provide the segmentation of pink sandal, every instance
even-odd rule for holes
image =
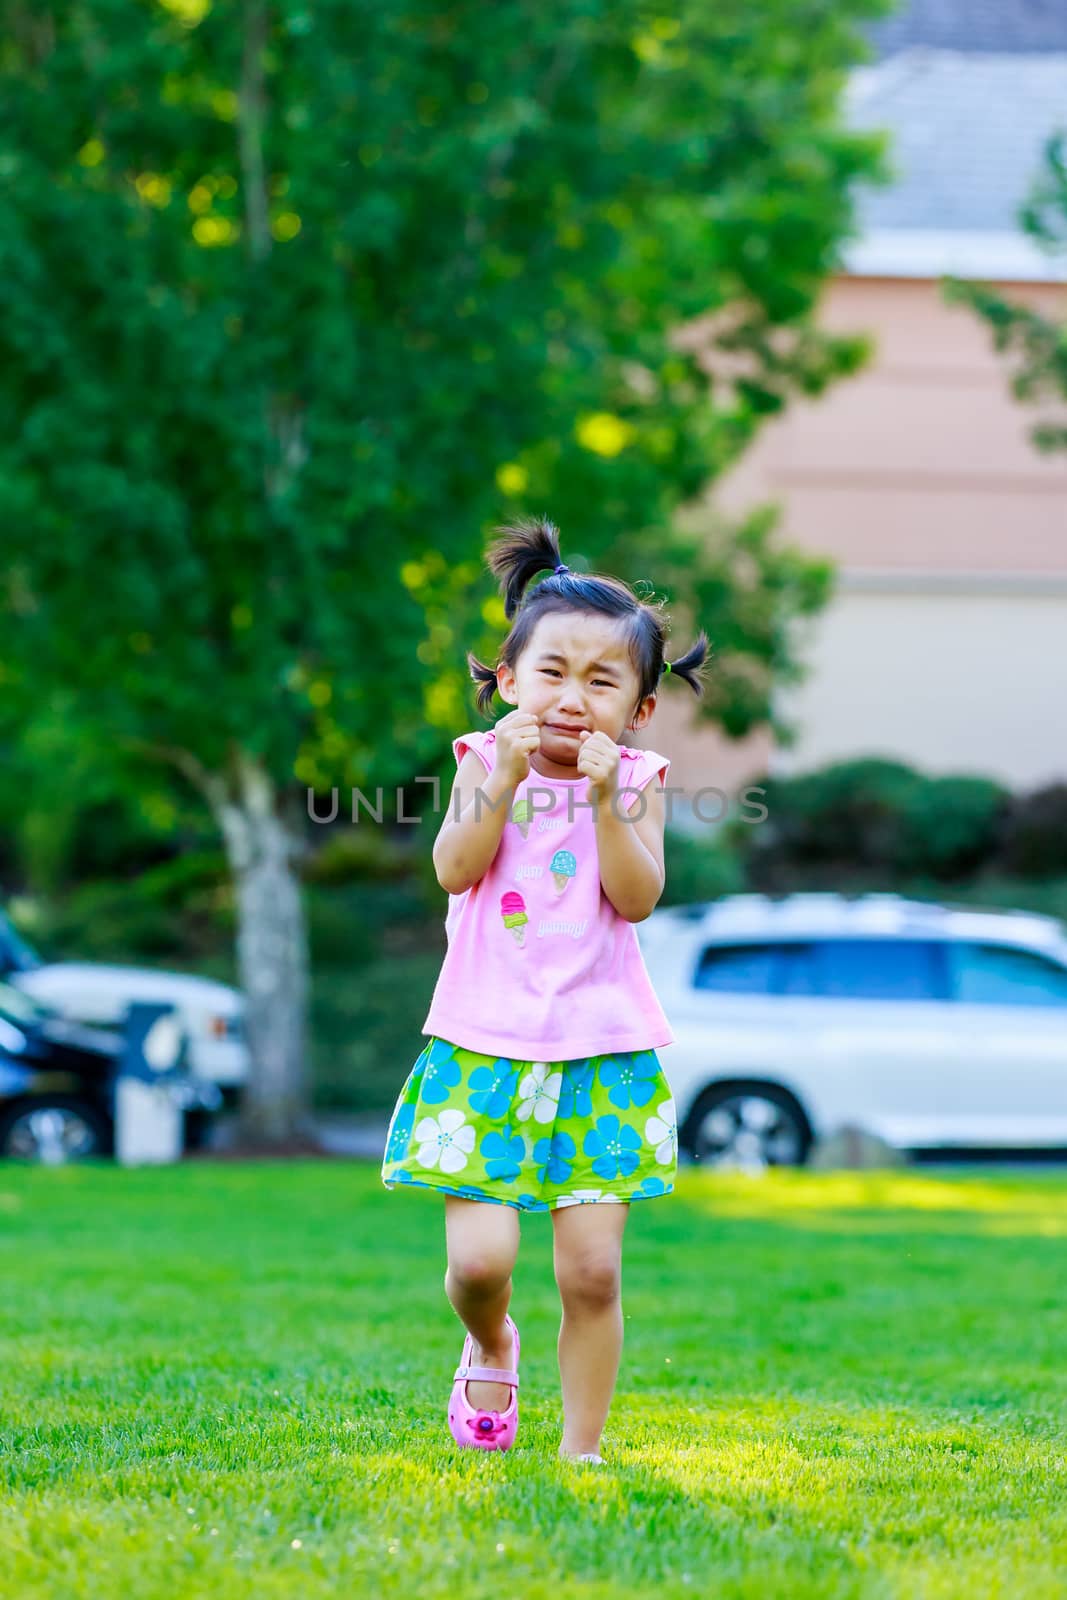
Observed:
[[[505,1321],[513,1336],[513,1370],[492,1368],[472,1365],[473,1341],[469,1333],[465,1337],[460,1364],[454,1373],[454,1382],[448,1406],[448,1417],[451,1433],[460,1447],[505,1451],[514,1443],[518,1422],[517,1390],[519,1385],[518,1367],[520,1350],[519,1331],[508,1314]],[[510,1403],[503,1413],[474,1408],[467,1397],[466,1388],[470,1380],[506,1383],[513,1388]]]

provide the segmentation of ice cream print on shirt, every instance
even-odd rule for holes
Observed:
[[[510,931],[521,949],[525,943],[525,932],[528,919],[523,896],[516,891],[507,891],[501,897],[500,908],[505,928]]]
[[[575,876],[577,865],[574,854],[567,849],[558,849],[550,861],[550,868],[557,895],[562,895],[571,879]]]
[[[505,929],[511,932],[518,946],[524,949],[526,938],[526,928],[529,920],[524,899],[518,891],[506,891],[501,897],[500,910]],[[542,938],[547,934],[562,934],[579,939],[584,933],[588,924],[588,918],[577,921],[547,920],[541,917],[537,927],[537,937]],[[555,878],[563,877],[566,883],[573,874],[573,867],[571,873],[552,871]]]

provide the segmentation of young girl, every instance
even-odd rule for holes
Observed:
[[[624,733],[644,728],[653,714],[661,673],[684,678],[699,696],[706,635],[678,662],[665,663],[661,616],[616,578],[573,573],[561,560],[556,527],[544,520],[501,529],[487,556],[513,623],[494,670],[468,656],[483,712],[496,692],[513,708],[489,730],[455,739],[456,779],[432,853],[438,880],[448,894],[448,948],[422,1032],[430,1036],[397,1099],[382,1166],[382,1182],[432,1188],[444,1193],[447,1253],[446,1292],[467,1333],[448,1405],[449,1428],[460,1447],[507,1450],[517,1436],[519,1332],[508,1313],[522,1212],[552,1212],[555,1273],[563,1308],[558,1350],[565,1415],[559,1455],[596,1462],[622,1351],[621,1244],[631,1202],[672,1193],[678,1153],[674,1102],[655,1049],[674,1040],[644,966],[634,925],[649,916],[663,892],[666,757],[620,743]],[[527,593],[530,580],[547,569],[551,573]]]

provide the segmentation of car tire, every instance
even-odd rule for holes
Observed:
[[[199,1152],[208,1148],[211,1142],[215,1121],[215,1113],[206,1110],[196,1109],[185,1112],[184,1137],[184,1147],[187,1152]]]
[[[22,1099],[5,1107],[0,1117],[0,1157],[53,1165],[61,1165],[109,1154],[113,1147],[113,1133],[109,1119],[89,1101],[76,1096],[44,1094]]]
[[[698,1096],[678,1139],[695,1164],[761,1170],[771,1166],[802,1166],[806,1162],[814,1136],[802,1106],[790,1092],[776,1085],[756,1081],[736,1080],[711,1085]]]

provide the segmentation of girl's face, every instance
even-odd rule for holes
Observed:
[[[657,699],[653,693],[638,705],[639,681],[618,624],[609,618],[586,612],[551,612],[540,619],[513,670],[502,663],[497,672],[498,688],[504,701],[536,716],[541,726],[541,754],[553,765],[574,768],[581,743],[580,732],[604,732],[617,743],[625,730],[636,731],[649,721]]]

